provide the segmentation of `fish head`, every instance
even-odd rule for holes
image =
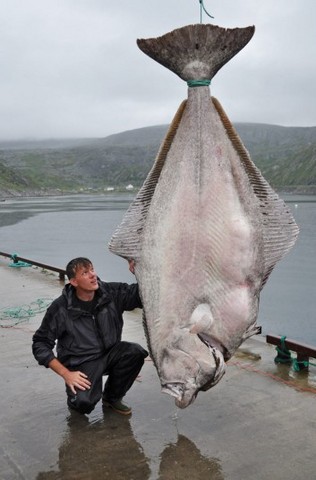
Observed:
[[[201,357],[201,349],[198,357],[193,354],[190,354],[182,350],[169,348],[164,349],[164,356],[159,373],[163,393],[166,393],[174,397],[176,406],[183,409],[193,403],[199,391],[205,391],[217,384],[225,372],[225,364],[223,355],[221,351],[215,347],[210,347],[200,344],[200,348],[206,348],[209,350]]]

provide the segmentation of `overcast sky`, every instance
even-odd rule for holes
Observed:
[[[138,49],[135,39],[160,36],[176,28],[200,22],[200,4],[198,0],[0,0],[0,100],[1,104],[0,139],[78,137],[104,137],[110,134],[141,127],[169,123],[182,100],[187,97],[187,84],[173,73],[151,59]],[[316,0],[204,0],[205,8],[216,18],[212,19],[203,14],[202,22],[227,27],[241,27],[255,25],[256,29],[254,36],[248,45],[217,73],[212,82],[211,93],[220,100],[231,121],[268,123],[289,126],[316,126]]]

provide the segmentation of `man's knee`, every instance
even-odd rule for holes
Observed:
[[[121,342],[124,343],[126,348],[125,353],[138,360],[139,362],[144,363],[144,359],[148,356],[148,352],[140,345],[136,343],[128,342]]]
[[[83,398],[79,395],[77,395],[72,397],[68,396],[67,405],[72,409],[78,411],[78,412],[84,414],[90,414],[95,407],[95,404],[91,402],[88,398]]]

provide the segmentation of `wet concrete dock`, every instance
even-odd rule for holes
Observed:
[[[201,392],[193,405],[184,410],[177,409],[172,398],[160,393],[158,377],[151,361],[146,361],[140,377],[126,396],[126,401],[133,407],[132,417],[122,417],[98,405],[90,416],[82,416],[68,411],[65,400],[64,384],[60,377],[37,364],[31,353],[31,339],[43,316],[43,312],[35,313],[21,322],[19,316],[3,320],[3,312],[32,304],[41,298],[47,301],[58,296],[63,286],[57,275],[34,267],[10,268],[8,259],[0,258],[0,303],[1,323],[0,357],[1,379],[0,414],[1,423],[0,444],[0,479],[75,480],[105,479],[118,480],[175,480],[179,479],[242,480],[292,480],[316,478],[316,367],[311,367],[309,373],[296,373],[288,366],[274,364],[275,348],[265,343],[265,337],[258,336],[246,342],[229,363],[226,374],[217,386],[207,392]],[[140,312],[136,311],[125,315],[124,339],[146,344],[142,328]]]

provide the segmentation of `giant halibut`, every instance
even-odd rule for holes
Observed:
[[[144,326],[151,355],[157,370],[163,391],[175,397],[177,406],[184,408],[192,402],[200,390],[207,390],[219,381],[225,370],[225,361],[229,359],[245,339],[258,331],[257,320],[260,292],[276,263],[294,244],[299,231],[287,206],[272,189],[254,164],[218,101],[210,96],[209,82],[220,68],[249,42],[254,32],[254,27],[227,29],[212,25],[196,24],[177,29],[159,38],[138,40],[138,46],[148,55],[171,70],[188,83],[188,99],[181,104],[161,146],[154,164],[145,182],[111,239],[109,247],[113,253],[136,262],[135,274],[139,284],[144,307]]]

